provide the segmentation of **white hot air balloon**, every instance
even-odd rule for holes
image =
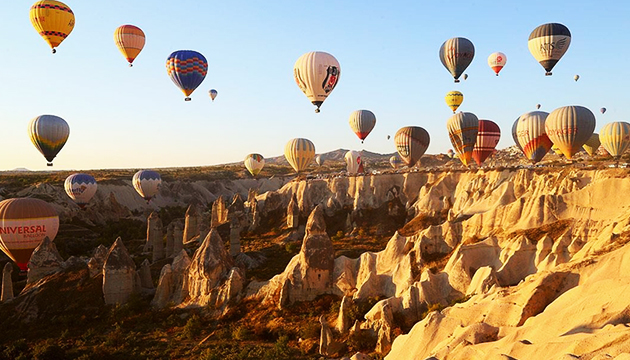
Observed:
[[[317,51],[307,53],[298,58],[294,66],[294,77],[298,86],[312,103],[317,107],[315,112],[319,113],[322,104],[333,90],[337,84],[340,76],[340,65],[333,55],[324,52]]]
[[[97,182],[92,175],[80,173],[76,173],[67,177],[64,183],[64,188],[68,196],[76,202],[78,206],[84,209],[91,199],[95,194],[97,190]]]

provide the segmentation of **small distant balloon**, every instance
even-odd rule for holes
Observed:
[[[387,135],[387,140],[389,140],[391,136],[389,135]]]
[[[315,160],[318,165],[318,166],[322,166],[324,164],[325,160],[324,156],[322,154],[318,154],[315,159]]]
[[[209,95],[212,101],[214,101],[218,94],[217,90],[213,89],[212,88],[209,92]]]
[[[604,107],[602,107],[600,110],[601,114],[603,114],[608,110]]]
[[[540,109],[541,105],[542,104],[537,104],[536,107],[536,109]]]
[[[493,71],[495,72],[496,76],[498,76],[500,72],[505,65],[507,61],[507,58],[505,54],[500,52],[496,52],[491,54],[488,58],[488,64]]]
[[[373,112],[366,110],[357,110],[352,112],[349,118],[349,124],[353,132],[358,136],[362,143],[372,130],[376,123],[376,118]]]
[[[134,188],[138,193],[141,196],[149,203],[150,200],[158,194],[162,182],[160,174],[154,171],[150,170],[140,170],[134,174],[132,180],[132,184]]]
[[[254,177],[258,175],[263,168],[265,164],[265,159],[261,154],[253,153],[246,156],[244,160],[244,164],[246,168],[250,173]]]
[[[579,80],[580,76],[579,75],[575,75],[574,78],[575,81],[577,82]]]
[[[468,76],[469,75],[465,74],[463,76],[464,80],[467,80]]]
[[[67,177],[64,183],[64,188],[68,196],[75,201],[76,204],[83,210],[95,194],[97,190],[97,182],[92,175],[81,173],[76,173]]]
[[[446,104],[450,107],[453,112],[453,114],[462,103],[464,98],[464,97],[462,93],[458,91],[451,91],[446,94],[445,99]]]

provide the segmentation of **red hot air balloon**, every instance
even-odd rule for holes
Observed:
[[[500,139],[500,129],[497,124],[490,120],[479,120],[479,126],[477,134],[477,139],[471,155],[479,167],[494,151]]]

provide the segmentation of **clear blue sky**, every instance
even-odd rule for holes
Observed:
[[[72,130],[67,144],[54,161],[56,169],[145,168],[210,165],[240,161],[249,153],[257,152],[266,157],[282,155],[285,143],[293,137],[309,137],[319,153],[341,148],[387,153],[394,152],[393,135],[401,126],[422,126],[432,135],[428,153],[439,153],[451,148],[445,125],[452,113],[443,100],[449,90],[461,90],[466,98],[460,109],[497,122],[503,131],[499,148],[513,145],[510,130],[513,122],[520,114],[533,110],[538,102],[546,112],[565,105],[582,105],[591,109],[597,117],[596,132],[608,121],[630,121],[626,115],[628,44],[630,4],[620,1],[487,1],[461,2],[413,1],[189,1],[110,0],[106,2],[70,0],[64,2],[76,13],[76,27],[53,56],[28,19],[31,1],[6,1],[0,14],[5,64],[0,69],[0,118],[3,136],[0,145],[0,171],[16,168],[46,169],[45,161],[27,137],[27,124],[35,115],[52,114],[65,118]],[[341,81],[317,113],[293,80],[292,71],[296,59],[304,53],[317,50],[332,53],[341,64]],[[570,47],[549,78],[527,50],[527,38],[536,26],[549,22],[563,22],[573,34]],[[190,48],[205,55],[209,63],[209,74],[188,103],[167,75],[164,62],[171,51]],[[447,38],[462,36],[473,41],[477,53],[467,72],[469,79],[456,85],[439,60],[438,49]],[[123,23],[142,27],[148,39],[143,51],[130,69],[113,42],[113,31]],[[348,115],[356,109],[371,109],[376,115],[378,123],[363,145],[348,126]],[[489,53],[503,51],[509,60],[498,78],[486,64]],[[212,87],[220,93],[213,104],[207,95]],[[605,115],[598,113],[601,106],[608,107]],[[574,83],[574,74],[582,76]]]

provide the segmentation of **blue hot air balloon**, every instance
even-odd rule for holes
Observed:
[[[189,50],[179,50],[172,53],[167,59],[166,66],[168,74],[172,80],[182,91],[186,96],[185,101],[189,101],[191,100],[190,96],[193,92],[204,80],[208,69],[208,64],[206,58],[201,54],[195,51]]]

